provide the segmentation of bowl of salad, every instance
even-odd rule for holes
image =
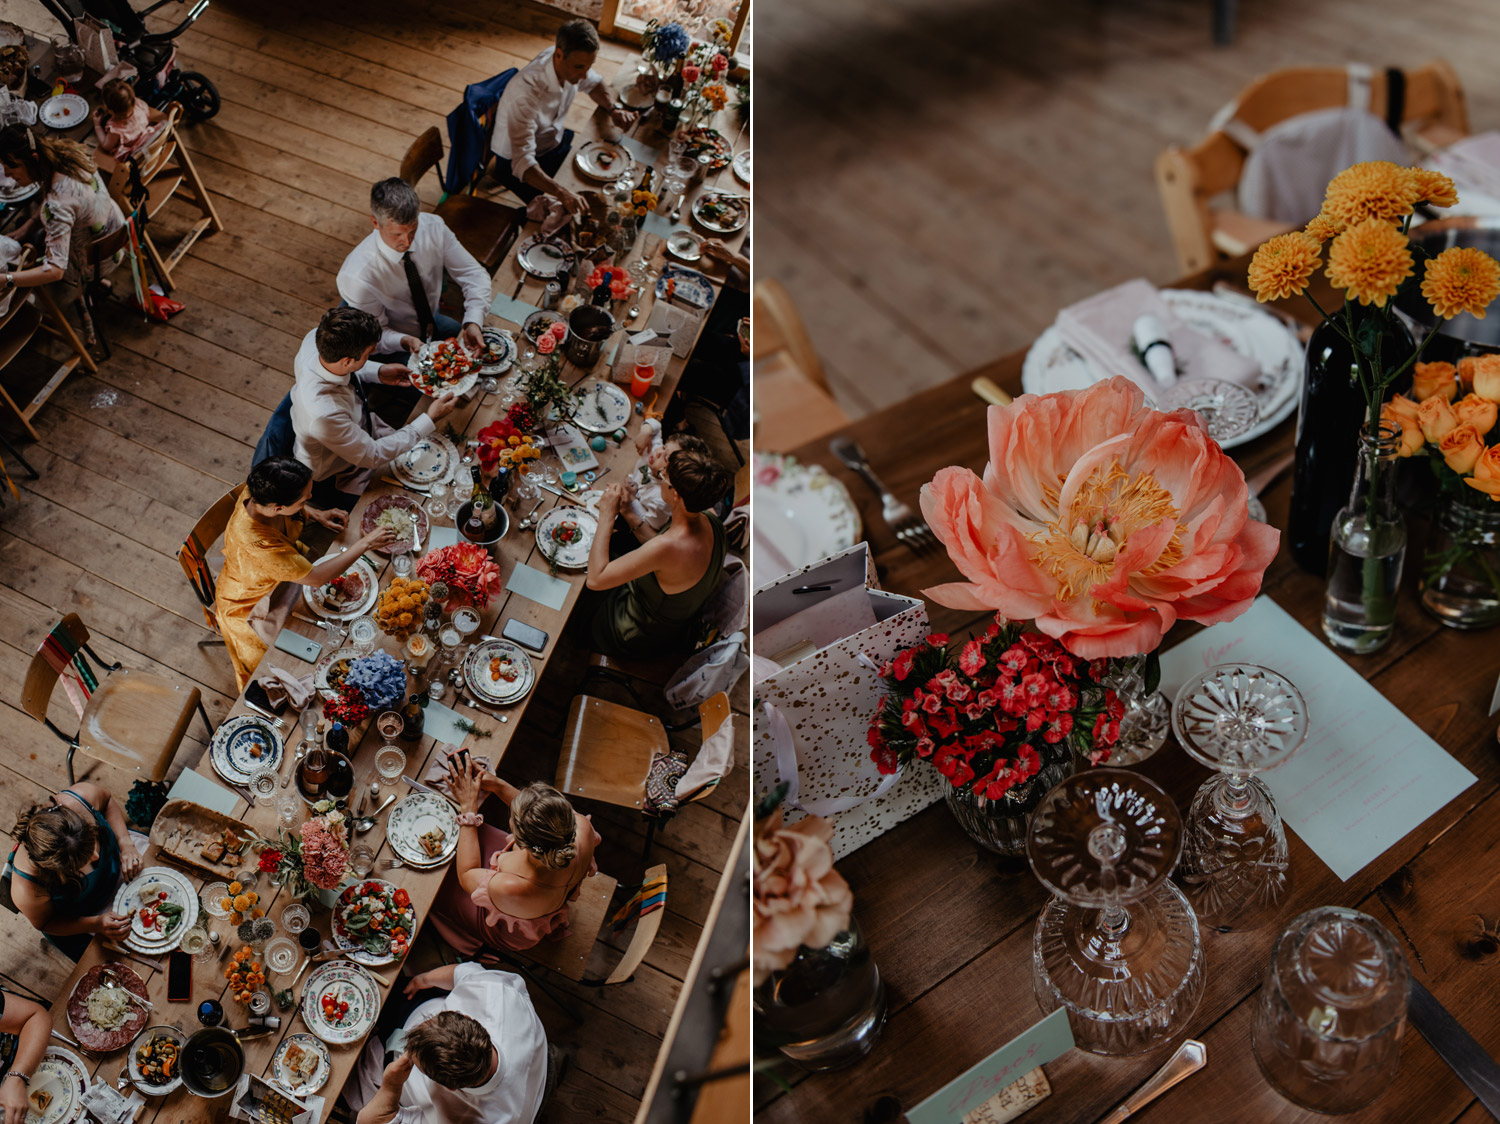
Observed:
[[[340,895],[333,912],[333,934],[339,948],[349,950],[349,958],[360,964],[375,967],[392,963],[405,955],[416,927],[416,911],[406,890],[380,879],[367,879],[347,886]]]
[[[477,384],[484,357],[471,355],[457,338],[437,341],[430,341],[411,354],[408,363],[412,385],[429,397],[437,397],[450,391],[458,395],[466,394]]]

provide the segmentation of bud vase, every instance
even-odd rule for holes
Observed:
[[[1073,752],[1063,743],[1052,748],[1052,756],[1043,758],[1042,766],[1036,775],[1010,788],[998,799],[993,800],[977,794],[970,785],[945,786],[945,798],[948,807],[963,830],[979,845],[999,855],[1007,857],[1025,857],[1026,839],[1032,812],[1050,790],[1075,771],[1076,765]]]
[[[1441,500],[1431,539],[1423,560],[1422,604],[1430,614],[1449,627],[1461,629],[1484,629],[1500,623],[1500,504],[1477,494],[1473,501],[1461,496],[1446,496]]]
[[[1367,654],[1382,648],[1393,636],[1397,596],[1407,542],[1407,531],[1395,499],[1396,463],[1402,434],[1394,424],[1385,423],[1373,434],[1367,425],[1361,431],[1354,480],[1348,503],[1336,514],[1332,527],[1322,629],[1334,647],[1358,654]]]
[[[838,1069],[854,1064],[868,1054],[880,1032],[887,1012],[884,985],[857,922],[851,919],[849,928],[837,934],[825,949],[800,948],[791,964],[767,977],[753,993],[757,1044],[772,1046],[805,1069],[820,1071]]]

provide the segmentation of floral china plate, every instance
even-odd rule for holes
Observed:
[[[448,800],[434,792],[414,791],[393,806],[388,817],[386,835],[394,853],[409,867],[431,868],[445,864],[456,850],[458,839],[457,811]],[[423,846],[424,836],[433,849]]]
[[[546,514],[536,528],[536,538],[540,551],[553,565],[563,569],[581,570],[587,567],[589,554],[597,525],[596,518],[580,508],[568,505],[555,508]]]
[[[482,333],[486,346],[485,354],[481,358],[485,361],[480,368],[480,374],[490,376],[502,374],[510,368],[514,361],[517,351],[513,334],[509,330],[490,327],[483,327]]]
[[[325,585],[302,587],[304,599],[309,607],[320,617],[336,620],[351,620],[365,614],[373,607],[379,592],[377,573],[373,564],[368,558],[361,556],[346,572]]]
[[[225,720],[214,732],[209,749],[211,766],[218,774],[230,783],[242,786],[248,784],[251,774],[265,767],[277,768],[281,764],[283,749],[282,738],[268,720],[257,714],[242,714]]]
[[[572,421],[582,431],[589,434],[611,434],[626,427],[632,417],[633,405],[626,391],[614,383],[596,380],[591,388],[577,390],[576,405]]]
[[[459,396],[468,393],[479,381],[480,360],[469,353],[458,338],[452,339],[429,341],[408,357],[408,365],[412,385],[428,397],[437,397],[449,392]]]
[[[787,455],[756,452],[753,459],[752,495],[757,525],[752,545],[752,561],[757,587],[854,545],[862,536],[862,523],[857,509],[845,486],[818,465],[804,465]]]
[[[487,637],[472,649],[464,662],[464,676],[467,684],[482,702],[498,705],[514,703],[527,694],[535,682],[535,670],[527,654],[511,641]]]
[[[122,886],[117,892],[113,905],[114,911],[132,916],[132,930],[123,943],[132,950],[155,956],[177,948],[186,932],[197,922],[200,906],[197,889],[184,875],[170,867],[147,867],[134,879]],[[167,900],[181,907],[180,921],[173,926],[170,934],[165,932],[165,922],[160,922],[160,927],[148,926],[141,917],[142,905],[141,890],[147,887],[150,898],[159,900],[160,892],[167,892]]]
[[[288,1036],[278,1047],[272,1059],[272,1070],[274,1079],[294,1097],[303,1098],[320,1090],[326,1083],[331,1073],[332,1058],[327,1046],[312,1035],[300,1032]],[[294,1046],[297,1052],[295,1060],[292,1055]]]
[[[392,468],[394,474],[402,484],[417,491],[426,492],[434,482],[446,481],[459,461],[457,449],[447,437],[440,434],[433,434],[420,440],[406,452],[393,459]]]
[[[390,510],[412,513],[417,515],[416,528],[424,545],[428,540],[430,520],[422,504],[404,492],[391,492],[375,498],[365,509],[361,523],[362,534],[369,534],[374,531],[381,515]],[[389,556],[395,545],[401,545],[404,550],[409,550],[413,542],[410,515],[400,518],[394,518],[386,521],[397,533],[397,541],[394,545],[376,549],[378,553]]]
[[[656,295],[658,299],[676,299],[700,309],[706,309],[712,306],[715,295],[712,283],[704,274],[679,266],[667,265],[656,282]]]
[[[363,967],[341,959],[326,962],[313,969],[304,986],[301,999],[302,1016],[310,1031],[324,1042],[337,1047],[360,1041],[374,1026],[381,1010],[381,996],[375,981]]]
[[[553,280],[564,266],[572,263],[576,256],[573,251],[565,242],[558,238],[533,235],[522,242],[517,252],[517,261],[525,272],[541,280]]]
[[[90,1084],[90,1070],[75,1053],[59,1046],[49,1044],[41,1061],[33,1073],[28,1088],[31,1095],[44,1091],[51,1098],[44,1113],[29,1106],[26,1115],[26,1124],[73,1124],[85,1117],[84,1095]]]

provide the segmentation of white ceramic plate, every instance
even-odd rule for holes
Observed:
[[[130,914],[132,918],[132,931],[124,943],[129,948],[152,955],[157,955],[174,949],[180,944],[182,937],[197,921],[200,907],[197,889],[183,874],[171,868],[158,866],[145,868],[137,877],[121,887],[116,896],[113,907],[116,912]],[[170,935],[148,933],[139,924],[140,888],[149,882],[159,883],[168,891],[170,900],[183,907],[181,922]]]
[[[175,1072],[173,1077],[164,1085],[154,1085],[143,1076],[136,1057],[137,1051],[149,1041],[159,1037],[168,1038],[177,1044],[179,1064],[181,1059],[181,1049],[186,1040],[187,1035],[177,1027],[164,1024],[146,1026],[129,1045],[127,1057],[128,1072],[132,1083],[139,1091],[149,1096],[163,1096],[173,1091],[183,1083],[179,1072]]]
[[[603,490],[598,488],[590,488],[579,493],[577,497],[582,506],[597,518],[599,505],[603,495]]]
[[[534,235],[522,242],[517,252],[517,259],[523,270],[532,276],[544,280],[554,279],[564,264],[574,260],[575,255],[568,245],[556,237],[544,238],[539,235]]]
[[[360,556],[345,574],[358,578],[362,584],[347,602],[331,605],[326,601],[325,586],[302,586],[305,603],[319,616],[334,620],[352,620],[367,613],[374,606],[379,590],[377,574],[373,564],[368,558]]]
[[[486,375],[500,375],[510,368],[516,356],[517,352],[513,334],[508,330],[491,327],[483,327],[482,334],[491,355],[498,357],[489,359],[480,369],[480,373]]]
[[[359,1041],[374,1027],[381,1009],[380,992],[374,980],[363,967],[342,959],[326,962],[314,968],[304,984],[301,1000],[302,1017],[312,1033],[330,1045],[341,1046]],[[333,1022],[324,1016],[321,1000],[327,994],[349,1004],[349,1010]]]
[[[273,1076],[291,1096],[300,1099],[317,1092],[325,1085],[331,1073],[331,1054],[326,1045],[311,1034],[300,1032],[288,1036],[281,1042],[272,1058]],[[285,1059],[293,1043],[317,1057],[317,1066],[305,1081],[294,1072]]]
[[[325,655],[314,668],[314,686],[324,699],[331,700],[338,696],[338,690],[329,682],[329,673],[338,662],[345,659],[352,661],[360,657],[361,653],[357,648],[345,647]]]
[[[541,553],[556,566],[563,569],[581,570],[587,567],[590,549],[597,526],[596,517],[581,509],[568,504],[553,509],[546,514],[536,527],[536,539]],[[576,523],[581,533],[572,541],[564,545],[558,544],[554,536],[554,531],[568,521]]]
[[[1161,290],[1161,295],[1171,310],[1182,322],[1257,362],[1262,368],[1262,380],[1252,389],[1257,399],[1261,419],[1246,433],[1223,444],[1226,449],[1245,444],[1272,430],[1296,410],[1299,403],[1304,359],[1304,346],[1278,318],[1242,303],[1197,290]],[[1022,389],[1029,393],[1046,393],[1085,388],[1100,380],[1095,368],[1064,344],[1055,326],[1048,327],[1036,341],[1023,362]]]
[[[595,140],[587,143],[576,153],[574,163],[579,172],[587,178],[604,182],[613,182],[633,172],[635,163],[631,153],[619,143],[602,140]]]
[[[361,533],[368,534],[374,530],[378,519],[387,509],[398,508],[416,515],[417,532],[424,544],[429,540],[430,520],[422,504],[406,492],[393,490],[372,500],[365,509],[361,523]],[[390,546],[376,549],[375,553],[390,556],[397,545],[408,551],[414,543],[408,518],[396,521],[401,528],[399,539]]]
[[[844,485],[818,465],[802,465],[792,457],[771,453],[756,453],[753,458],[752,497],[757,525],[752,544],[752,559],[757,587],[854,545],[862,537],[862,525],[858,510]]]
[[[386,837],[397,856],[410,867],[431,868],[445,864],[456,851],[458,836],[457,813],[452,804],[442,797],[428,792],[414,791],[393,806],[387,820]],[[419,842],[421,836],[434,829],[445,831],[444,851],[435,858],[428,855]]]
[[[752,159],[751,150],[746,149],[735,156],[732,162],[733,175],[738,181],[747,186],[751,185],[751,165]]]
[[[700,261],[702,257],[702,242],[698,236],[685,229],[673,231],[667,238],[665,244],[668,253],[680,260],[690,262]]]
[[[371,953],[365,949],[347,927],[342,915],[344,907],[353,903],[357,896],[363,896],[362,891],[373,882],[392,896],[401,888],[385,880],[366,877],[344,888],[332,913],[332,923],[334,939],[340,948],[349,950],[350,959],[367,966],[382,966],[392,963],[405,954],[404,950],[398,955],[393,949],[383,953]],[[418,923],[414,904],[406,906],[407,949],[414,938]]]
[[[418,351],[409,354],[408,363],[412,384],[427,397],[437,397],[450,391],[457,395],[467,394],[478,383],[480,366],[476,365],[469,368],[466,374],[456,379],[434,375],[431,364],[433,356],[442,348],[448,348],[462,361],[466,356],[470,364],[474,361],[456,339],[427,341]]]
[[[631,419],[633,409],[631,401],[626,391],[612,382],[596,380],[591,388],[580,388],[576,391],[577,397],[572,422],[582,431],[589,434],[611,434],[625,427]]]
[[[526,695],[535,683],[535,671],[528,655],[517,645],[507,640],[487,637],[475,646],[464,661],[464,675],[470,689],[484,702],[500,705],[513,703]],[[516,678],[508,680],[492,678],[490,671],[491,660],[502,660],[498,670],[505,672],[507,660]]]
[[[215,731],[210,744],[211,765],[219,775],[233,784],[244,786],[248,784],[251,774],[264,767],[278,768],[282,760],[283,748],[282,738],[268,720],[257,714],[242,714],[226,720]],[[253,750],[260,748],[261,754],[258,758]]]
[[[729,234],[743,229],[748,223],[750,215],[750,203],[745,196],[719,191],[705,191],[694,200],[691,210],[692,217],[704,228],[716,233]],[[725,209],[710,216],[707,210],[711,204],[724,204]]]
[[[28,1106],[26,1124],[71,1124],[84,1118],[83,1096],[90,1086],[89,1070],[80,1058],[71,1051],[56,1045],[49,1045],[31,1080],[29,1091],[46,1091],[53,1096],[45,1114],[40,1114]]]
[[[457,449],[447,437],[440,434],[432,434],[416,443],[413,447],[392,461],[392,471],[403,484],[415,490],[426,492],[434,482],[447,480],[460,459]]]
[[[89,117],[88,102],[81,95],[64,93],[47,98],[38,108],[38,116],[42,123],[54,129],[64,130],[70,129],[88,121]]]

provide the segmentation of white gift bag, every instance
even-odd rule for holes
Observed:
[[[867,733],[885,691],[877,669],[904,648],[923,642],[929,631],[924,601],[879,590],[867,545],[863,543],[787,575],[755,591],[753,605],[755,698],[753,752],[756,789],[763,793],[785,782],[786,821],[790,823],[810,814],[827,818],[834,828],[834,857],[841,858],[941,798],[945,779],[923,761],[882,776],[870,757]]]

